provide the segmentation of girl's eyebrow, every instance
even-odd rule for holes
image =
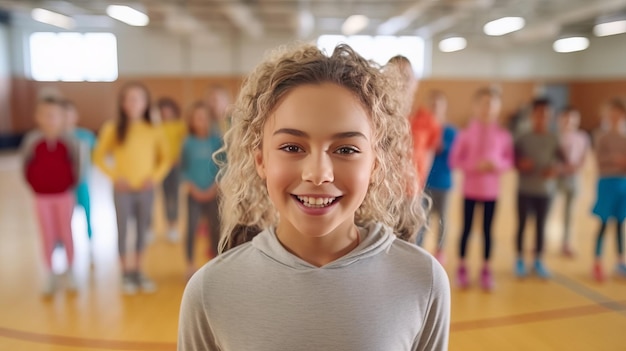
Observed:
[[[286,134],[298,137],[308,138],[310,136],[305,132],[300,130],[288,128],[282,128],[275,131],[272,135],[282,134]],[[343,139],[357,137],[363,138],[367,140],[367,137],[363,133],[356,131],[350,131],[348,132],[342,132],[332,135],[332,139]]]

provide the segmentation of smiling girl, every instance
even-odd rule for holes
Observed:
[[[420,196],[407,199],[404,191],[418,188],[415,170],[411,162],[409,125],[399,108],[396,87],[375,67],[347,46],[339,46],[329,58],[313,46],[303,45],[290,50],[279,52],[259,66],[245,82],[234,110],[231,129],[226,136],[224,149],[228,163],[222,165],[219,184],[224,200],[222,204],[223,252],[194,275],[186,288],[181,309],[178,350],[447,350],[449,329],[449,284],[445,272],[431,255],[406,241],[425,222]]]

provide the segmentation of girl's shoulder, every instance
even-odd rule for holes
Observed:
[[[398,259],[402,260],[406,260],[408,264],[426,265],[430,266],[433,262],[437,262],[432,255],[422,248],[414,244],[401,239],[396,237],[391,245],[390,252],[396,255]],[[397,253],[393,251],[397,251]]]
[[[35,141],[39,139],[43,139],[43,133],[38,129],[34,129],[30,131],[29,131],[23,135],[22,142],[31,142]]]
[[[443,129],[443,134],[446,136],[453,136],[457,134],[458,133],[457,128],[454,127],[454,126],[447,124],[446,124]]]
[[[215,135],[211,135],[208,139],[211,144],[214,145],[220,145],[220,147],[223,143],[223,139],[221,136]]]
[[[389,244],[382,244],[378,248],[385,253],[382,258],[395,261],[394,266],[401,266],[410,267],[410,269],[417,269],[425,272],[433,269],[433,267],[439,265],[435,258],[428,252],[424,249],[410,242],[399,238],[393,231],[393,229],[381,223],[374,223],[366,228],[371,232],[367,235],[374,235],[377,241],[381,242],[386,242]]]
[[[222,253],[212,259],[199,269],[195,274],[201,276],[203,281],[208,282],[220,283],[222,279],[231,279],[234,274],[250,271],[250,262],[254,260],[257,250],[253,247],[252,242],[247,242]]]
[[[406,272],[406,274],[416,281],[425,279],[432,282],[432,288],[437,290],[442,289],[449,289],[449,285],[448,276],[446,272],[439,262],[429,252],[418,246],[400,239],[396,239],[393,243],[389,251],[388,259],[393,260],[393,265],[397,270]]]
[[[100,135],[106,135],[111,134],[115,132],[116,125],[116,121],[112,120],[109,120],[102,125],[100,129]]]
[[[115,128],[115,127],[117,124],[117,120],[115,119],[112,119],[105,121],[102,125],[101,129],[110,129]]]
[[[508,143],[512,143],[513,142],[513,138],[512,135],[509,130],[506,129],[501,126],[497,126],[496,128],[497,134],[500,139],[500,140],[504,141]]]
[[[191,134],[190,134],[186,136],[183,142],[183,147],[190,148],[192,148],[196,146],[203,141],[202,140],[202,139],[197,138],[195,135]]]
[[[466,128],[461,128],[457,130],[455,130],[456,138],[459,139],[463,139],[469,137],[473,134],[473,132],[470,127],[464,127]]]

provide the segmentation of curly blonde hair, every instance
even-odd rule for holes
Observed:
[[[219,187],[221,194],[222,237],[220,248],[221,253],[249,240],[262,230],[277,223],[279,216],[269,198],[264,180],[256,173],[254,154],[261,147],[264,125],[277,105],[287,94],[298,86],[314,84],[331,83],[344,87],[353,93],[368,112],[373,132],[373,146],[376,162],[367,195],[355,215],[356,225],[365,226],[373,222],[380,222],[393,228],[397,236],[407,241],[416,233],[425,221],[425,211],[421,204],[422,195],[417,182],[416,169],[412,162],[412,142],[408,120],[401,111],[399,100],[401,86],[399,77],[382,71],[379,66],[363,58],[347,45],[337,46],[331,56],[327,56],[315,46],[308,44],[300,44],[290,48],[282,48],[275,52],[254,70],[245,80],[232,112],[232,126],[225,136],[224,145],[215,156],[221,168],[218,177]]]

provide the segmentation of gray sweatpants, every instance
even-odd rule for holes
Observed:
[[[427,189],[426,192],[431,197],[432,203],[431,211],[428,214],[428,220],[429,222],[433,211],[439,216],[438,237],[437,241],[439,249],[443,248],[445,238],[446,222],[449,198],[449,191],[445,190]],[[425,227],[422,227],[418,233],[416,241],[417,245],[421,246],[423,242],[423,238],[425,233]]]
[[[118,247],[120,256],[125,255],[128,251],[126,246],[128,221],[129,218],[134,218],[136,223],[136,247],[135,252],[142,253],[145,246],[145,238],[151,216],[154,195],[153,190],[144,190],[146,191],[114,192],[114,201],[117,219],[118,237]]]
[[[566,246],[570,244],[571,236],[571,226],[573,211],[574,200],[578,193],[578,191],[580,180],[578,175],[571,176],[565,177],[559,179],[558,184],[558,190],[564,194],[564,228],[563,245]]]
[[[188,262],[193,262],[193,257],[195,246],[196,229],[201,216],[207,217],[210,234],[211,246],[212,253],[209,253],[213,256],[217,255],[220,236],[219,200],[217,199],[204,203],[198,202],[189,195],[187,200],[188,210],[187,232],[186,255]]]
[[[163,181],[162,185],[166,210],[166,216],[169,223],[177,222],[178,216],[178,207],[179,205],[178,200],[180,180],[180,176],[181,170],[179,165],[174,165],[166,177]]]

